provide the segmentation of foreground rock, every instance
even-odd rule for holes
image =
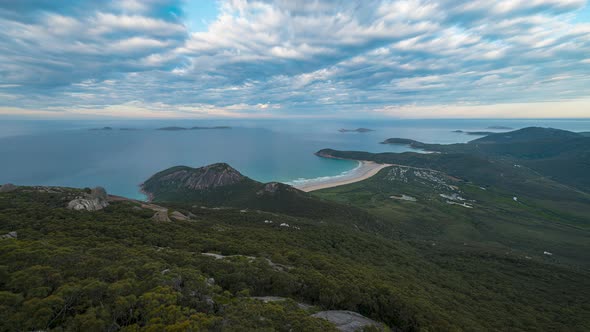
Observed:
[[[162,222],[171,222],[171,221],[168,215],[168,210],[166,209],[164,210],[158,211],[153,215],[151,219],[155,221]]]
[[[176,220],[181,221],[187,221],[191,219],[187,216],[178,211],[174,211],[171,213],[171,217]]]
[[[6,193],[14,191],[17,189],[17,186],[14,185],[10,183],[8,183],[1,186],[0,187],[0,193]]]
[[[345,332],[351,332],[360,331],[368,327],[372,327],[376,328],[381,331],[387,331],[384,325],[376,321],[370,319],[358,313],[350,311],[330,310],[332,311],[322,311],[312,315],[314,317],[324,319],[329,321],[335,325],[338,330]]]
[[[68,203],[67,208],[73,210],[80,211],[84,210],[89,211],[97,211],[105,208],[109,205],[108,200],[108,196],[105,189],[101,187],[97,187],[92,189],[90,194],[87,194],[83,197],[79,197],[73,200]]]
[[[3,235],[0,235],[0,239],[17,239],[18,236],[16,231],[13,231]]]

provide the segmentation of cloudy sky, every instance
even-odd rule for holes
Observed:
[[[356,118],[379,117],[422,118],[565,117],[590,117],[590,8],[585,0],[411,0],[405,1],[383,0],[186,0],[0,0],[0,117],[59,118],[142,117],[159,118],[227,117],[248,118]]]

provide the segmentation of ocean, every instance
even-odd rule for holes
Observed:
[[[296,183],[341,175],[354,169],[359,164],[353,161],[324,159],[313,154],[323,148],[377,152],[400,152],[411,151],[410,147],[378,144],[383,140],[394,137],[408,138],[429,143],[451,143],[466,142],[478,137],[452,131],[502,131],[486,129],[491,126],[504,126],[516,129],[531,126],[551,127],[575,131],[590,131],[590,120],[390,120],[288,120],[152,120],[70,121],[0,120],[0,183],[13,183],[19,185],[49,185],[79,187],[104,186],[109,193],[139,199],[144,199],[137,186],[156,172],[175,165],[197,167],[217,162],[227,162],[245,175],[262,182],[274,181]],[[156,128],[172,126],[190,127],[197,126],[217,126],[230,125],[231,129],[208,130],[162,131]],[[340,128],[355,129],[361,127],[374,129],[368,133],[338,132]],[[90,130],[110,126],[114,130]],[[130,128],[135,130],[120,130],[120,128]]]

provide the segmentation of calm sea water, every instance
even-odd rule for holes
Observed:
[[[516,129],[528,126],[552,127],[576,131],[590,131],[590,120],[409,120],[335,121],[201,121],[193,120],[159,121],[21,121],[1,120],[0,125],[0,184],[9,182],[22,185],[55,185],[77,187],[104,186],[110,193],[136,198],[144,198],[138,191],[138,185],[157,171],[176,165],[185,165],[195,167],[217,162],[227,162],[249,177],[264,182],[272,181],[291,182],[297,180],[336,176],[355,168],[357,162],[317,158],[313,153],[324,148],[378,152],[397,152],[410,151],[408,147],[378,144],[383,140],[392,137],[409,138],[430,143],[446,143],[465,142],[478,137],[451,132],[455,130],[485,130],[490,126],[508,126]],[[234,128],[226,130],[159,131],[155,128],[170,126],[207,126],[228,125]],[[360,126],[376,130],[369,133],[339,133],[338,128],[354,129]],[[88,129],[112,126],[113,131],[92,131]],[[124,132],[118,128],[133,128],[138,130]]]

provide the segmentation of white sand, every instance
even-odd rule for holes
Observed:
[[[383,169],[392,165],[386,164],[380,164],[370,161],[360,161],[360,166],[344,176],[339,176],[330,178],[326,178],[316,181],[310,181],[305,183],[294,185],[294,187],[305,192],[309,192],[358,182],[369,178],[373,176]]]

